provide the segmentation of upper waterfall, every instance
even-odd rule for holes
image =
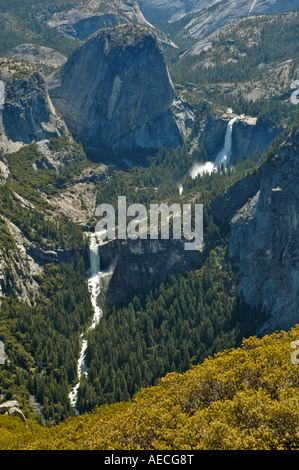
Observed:
[[[227,127],[225,138],[224,148],[223,149],[217,156],[214,163],[215,167],[218,168],[223,164],[226,166],[229,165],[232,155],[232,135],[234,122],[236,121],[237,117],[235,117],[229,121]]]
[[[217,170],[223,163],[226,168],[229,164],[232,156],[232,138],[233,126],[238,117],[237,115],[228,122],[226,131],[225,138],[224,146],[222,150],[217,156],[214,162],[208,161],[204,163],[196,163],[190,168],[188,173],[193,180],[199,175],[204,174],[210,174]],[[184,184],[180,183],[179,188],[179,193],[182,194],[183,190],[183,185]],[[231,112],[233,110],[228,110]]]
[[[90,265],[91,272],[91,276],[93,276],[98,275],[98,274],[100,270],[100,259],[99,248],[99,244],[96,238],[97,237],[91,237],[89,249]]]

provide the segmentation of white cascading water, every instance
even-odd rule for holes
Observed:
[[[235,117],[229,121],[227,127],[225,138],[224,148],[223,149],[218,155],[215,160],[214,164],[216,168],[219,168],[223,163],[226,168],[229,164],[231,159],[232,153],[232,135],[234,122],[236,121],[237,117]]]
[[[198,163],[193,165],[189,171],[189,174],[193,180],[199,175],[206,174],[210,174],[217,170],[223,163],[226,168],[229,164],[232,156],[232,139],[233,125],[238,118],[237,116],[228,121],[226,132],[224,146],[221,152],[217,156],[214,163],[209,161],[205,163]],[[183,186],[180,182],[179,189],[180,196],[183,192]],[[231,108],[228,112],[232,113]]]
[[[91,270],[90,277],[88,281],[89,289],[91,294],[91,298],[94,310],[94,314],[93,321],[89,329],[93,329],[99,321],[101,317],[102,313],[101,309],[97,306],[97,298],[100,292],[100,279],[102,274],[100,270],[100,257],[99,242],[96,236],[92,236],[89,249],[90,257]]]
[[[90,234],[90,244],[89,248],[90,264],[90,275],[88,281],[89,290],[94,311],[92,322],[87,331],[95,328],[101,317],[102,311],[97,304],[97,299],[100,292],[100,282],[102,274],[100,270],[100,257],[99,242],[95,234]],[[85,359],[85,354],[87,347],[87,341],[84,332],[81,336],[81,351],[77,366],[78,376],[78,382],[72,389],[69,396],[72,405],[77,413],[78,413],[76,406],[78,391],[83,374],[87,374],[87,368],[84,361]]]
[[[0,80],[0,106],[4,106],[5,102],[5,86],[4,82]]]
[[[248,13],[248,16],[253,12],[255,5],[257,1],[258,0],[253,0]]]

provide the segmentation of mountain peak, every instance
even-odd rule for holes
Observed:
[[[95,40],[102,41],[104,40],[104,44],[105,52],[111,52],[111,50],[115,48],[122,47],[135,46],[139,42],[144,41],[146,37],[151,40],[154,47],[161,48],[160,43],[154,31],[149,28],[142,25],[123,24],[113,27],[109,27],[100,29],[88,38],[85,42],[91,43],[95,41]]]
[[[177,98],[168,71],[160,42],[155,33],[144,26],[126,24],[102,29],[86,40],[63,67],[48,79],[49,92],[55,106],[62,115],[75,138],[80,139],[87,152],[93,154],[109,149],[116,153],[138,149],[156,149],[162,146],[171,147],[178,147],[183,142],[182,128],[182,108],[179,112],[178,123],[176,119]]]

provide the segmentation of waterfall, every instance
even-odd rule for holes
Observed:
[[[93,321],[90,328],[94,328],[100,319],[102,313],[101,309],[97,306],[97,299],[100,292],[100,280],[101,276],[100,265],[100,256],[99,243],[96,236],[92,236],[89,249],[90,261],[91,268],[90,271],[90,277],[88,282],[90,294],[91,294],[91,299],[94,310],[94,314]]]
[[[82,376],[87,374],[88,371],[85,362],[85,355],[88,343],[85,336],[88,331],[95,328],[101,317],[102,313],[101,309],[97,306],[97,299],[100,292],[100,281],[102,274],[100,270],[100,256],[99,243],[96,234],[89,234],[90,238],[89,254],[90,260],[90,272],[88,282],[89,291],[91,296],[91,300],[94,312],[93,318],[91,324],[85,333],[81,334],[81,351],[77,366],[78,380],[77,384],[72,389],[69,395],[70,401],[78,415],[78,411],[76,405],[79,387]]]
[[[209,161],[205,163],[196,163],[190,168],[188,172],[192,179],[195,179],[199,175],[206,174],[210,174],[217,170],[221,166],[222,162],[227,168],[230,162],[232,154],[232,138],[233,126],[238,117],[237,115],[228,122],[226,132],[224,146],[223,150],[218,154],[214,162]],[[183,185],[181,182],[178,187],[180,196],[183,192]],[[232,114],[233,110],[229,108],[228,113]]]
[[[235,117],[229,121],[227,127],[225,138],[224,148],[223,149],[218,155],[214,163],[215,167],[218,168],[223,164],[227,167],[229,165],[232,154],[232,134],[234,122],[236,121],[237,117]]]
[[[248,16],[251,14],[255,6],[257,0],[253,0],[248,13]]]
[[[91,270],[91,275],[92,277],[98,275],[100,268],[100,263],[99,246],[98,242],[96,238],[97,237],[91,237],[90,245],[89,247],[89,251]]]
[[[5,102],[5,86],[4,82],[0,80],[0,106],[4,106]]]

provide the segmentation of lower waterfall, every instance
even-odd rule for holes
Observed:
[[[99,242],[95,233],[91,234],[88,234],[90,237],[89,253],[90,261],[90,273],[88,281],[88,285],[91,297],[94,313],[91,324],[86,332],[81,335],[81,351],[77,366],[78,378],[78,382],[72,389],[69,395],[70,401],[78,415],[78,411],[76,407],[78,391],[83,374],[87,374],[88,371],[85,362],[85,354],[87,347],[86,333],[95,327],[98,323],[102,315],[102,311],[97,304],[97,299],[100,292],[100,281],[103,273],[100,270],[100,257]]]

